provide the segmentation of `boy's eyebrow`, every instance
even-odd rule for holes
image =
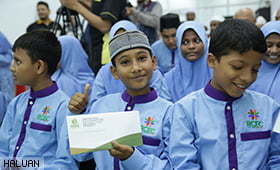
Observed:
[[[140,50],[142,51],[138,51],[136,54],[138,55],[143,53],[147,54],[147,51],[145,50]]]
[[[122,55],[119,57],[119,61],[120,60],[125,57],[128,57],[128,55]]]
[[[20,61],[20,59],[15,55],[13,55],[15,60]]]

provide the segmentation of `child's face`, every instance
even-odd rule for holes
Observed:
[[[194,61],[198,59],[203,55],[204,45],[203,43],[197,34],[192,30],[186,30],[184,34],[182,40],[181,47],[181,51],[184,58],[190,61]]]
[[[267,50],[265,58],[266,61],[271,64],[276,64],[280,63],[280,35],[278,34],[272,34],[270,35],[266,38]]]
[[[233,51],[228,54],[223,56],[218,60],[215,56],[210,53],[208,57],[208,64],[213,70],[213,77],[211,83],[213,87],[228,94],[229,96],[234,97],[240,97],[243,93],[256,79],[258,70],[261,64],[261,60],[263,59],[263,54],[259,53],[252,50],[241,54],[237,52]]]
[[[171,28],[167,29],[163,29],[161,32],[161,36],[163,41],[169,49],[174,50],[177,48],[176,43],[176,28]]]
[[[11,72],[13,73],[13,77],[16,84],[21,85],[23,85],[32,86],[35,78],[36,76],[36,66],[37,66],[36,62],[34,63],[32,63],[30,56],[29,57],[26,51],[26,50],[19,48],[15,50],[14,57],[13,61],[10,67]]]
[[[115,57],[115,62],[116,66],[111,66],[111,71],[115,79],[119,79],[123,82],[126,87],[129,94],[138,95],[146,94],[149,90],[149,80],[151,79],[153,71],[155,70],[156,66],[156,62],[155,58],[151,56],[148,50],[143,48],[134,48],[136,49],[132,49],[122,52]]]

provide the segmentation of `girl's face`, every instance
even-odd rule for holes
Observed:
[[[188,30],[186,31],[185,31],[182,39],[181,46],[181,51],[184,58],[189,61],[195,61],[199,59],[203,54],[204,49],[204,45],[202,41],[196,33],[192,30]]]
[[[276,64],[280,63],[280,35],[278,34],[272,33],[274,34],[269,35],[266,39],[267,50],[265,58],[266,61],[271,64]]]

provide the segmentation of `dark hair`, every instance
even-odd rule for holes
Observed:
[[[230,53],[230,51],[235,51],[241,53],[247,52],[251,50],[253,50],[260,53],[265,53],[267,49],[264,36],[260,29],[258,28],[253,24],[247,21],[243,20],[234,19],[230,19],[223,22],[219,24],[219,25],[214,31],[212,36],[211,36],[209,49],[209,53],[211,53],[219,59],[222,57],[220,56],[226,55]]]
[[[48,3],[47,3],[43,1],[39,1],[37,4],[37,8],[39,5],[43,5],[46,6],[49,10],[49,6]]]
[[[55,34],[49,31],[41,30],[37,30],[39,31],[34,31],[27,33],[24,34],[17,39],[14,44],[12,49],[14,51],[19,48],[26,50],[27,54],[30,56],[31,60],[33,63],[39,60],[43,61],[47,64],[48,68],[48,74],[51,75],[56,71],[56,68],[61,57],[61,46]]]
[[[166,14],[161,16],[160,19],[160,30],[162,33],[163,29],[169,29],[173,28],[177,29],[181,23],[180,22],[179,15],[174,13],[168,13]]]

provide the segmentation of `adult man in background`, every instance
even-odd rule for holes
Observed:
[[[277,11],[275,18],[275,20],[280,20],[280,7]]]
[[[212,17],[210,21],[210,38],[212,33],[213,35],[213,32],[221,22],[222,22],[226,19],[222,16],[220,15],[216,15]]]
[[[194,10],[190,10],[186,12],[186,21],[194,21],[196,19],[196,15]]]
[[[50,11],[48,3],[47,3],[43,1],[39,1],[37,4],[37,14],[39,19],[37,20],[33,23],[28,26],[26,32],[30,32],[36,30],[51,30],[55,24],[55,22],[50,19],[49,16],[51,11]],[[62,29],[60,25],[58,23],[58,35],[62,35],[66,33],[62,30]]]
[[[149,42],[151,44],[155,42],[159,37],[158,35],[160,22],[159,19],[162,14],[162,8],[160,3],[158,2],[154,2],[150,0],[137,0],[138,4],[136,8],[132,7],[127,7],[126,10],[126,15],[130,17],[128,18],[133,21],[138,27],[138,28],[148,36]]]
[[[236,19],[246,20],[254,24],[256,23],[256,19],[255,14],[252,9],[248,8],[241,8],[243,9],[239,9],[235,14],[233,18]]]
[[[89,59],[88,62],[94,73],[97,74],[102,65],[106,64],[106,63],[110,62],[108,45],[109,37],[108,33],[110,30],[112,25],[123,18],[123,15],[126,4],[126,0],[80,0],[82,1],[74,0],[60,0],[62,4],[66,7],[75,11],[82,15],[89,23],[85,31],[84,40],[87,44],[88,48],[86,49],[89,55]]]

